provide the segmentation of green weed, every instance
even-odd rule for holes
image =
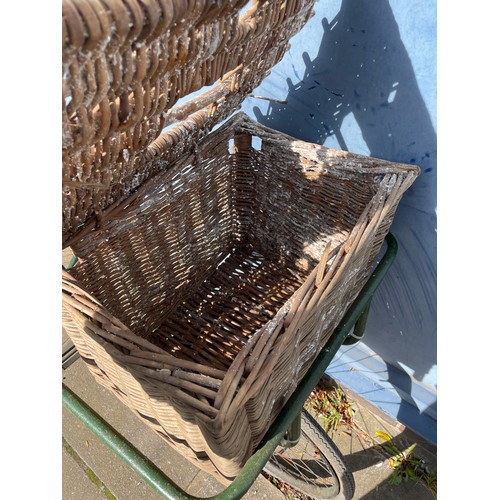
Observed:
[[[349,400],[342,389],[337,386],[333,386],[330,390],[326,390],[316,387],[310,395],[305,404],[305,408],[314,416],[323,420],[325,429],[327,433],[333,430],[337,430],[341,424],[350,427],[354,426],[354,411]]]
[[[417,457],[414,452],[417,445],[415,443],[401,451],[394,443],[391,437],[386,432],[377,431],[376,435],[382,438],[385,442],[381,444],[382,449],[389,455],[389,464],[393,471],[389,479],[390,484],[396,485],[409,479],[418,482],[422,481],[433,494],[437,498],[437,476],[431,472],[423,459]]]

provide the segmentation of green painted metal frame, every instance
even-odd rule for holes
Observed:
[[[390,232],[385,239],[387,247],[383,256],[363,288],[297,388],[290,398],[258,447],[233,482],[222,492],[205,500],[224,500],[239,499],[248,491],[279,444],[287,430],[300,413],[307,398],[327,368],[336,353],[360,320],[365,325],[368,309],[373,295],[396,257],[397,251],[397,241]],[[164,474],[160,469],[132,445],[69,389],[63,383],[62,394],[63,404],[119,457],[126,463],[154,490],[165,498],[173,500],[198,500],[202,498],[189,495]]]

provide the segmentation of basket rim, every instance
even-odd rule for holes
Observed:
[[[295,148],[299,154],[314,162],[332,163],[339,172],[358,172],[361,167],[370,175],[377,174],[398,174],[411,172],[416,176],[420,175],[421,170],[419,166],[395,162],[346,151],[338,150],[299,139],[264,125],[256,121],[240,110],[234,113],[221,123],[213,130],[200,139],[200,145],[210,140],[216,135],[228,134],[233,136],[242,133],[249,133],[268,140],[280,143],[287,141]],[[168,175],[170,171],[175,165],[167,164],[162,170],[139,186],[129,196],[106,208],[98,215],[92,217],[73,235],[62,242],[62,250],[70,247],[101,227],[104,228],[106,221],[116,217],[138,197],[151,190],[153,185],[163,176]],[[162,161],[162,155],[168,152],[168,147],[164,145],[158,154],[157,161]]]

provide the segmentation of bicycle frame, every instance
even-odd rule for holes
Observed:
[[[230,485],[223,492],[203,500],[229,500],[241,498],[250,488],[289,429],[291,441],[297,437],[297,421],[300,437],[300,412],[307,398],[322,376],[336,353],[355,327],[358,337],[362,328],[356,326],[359,321],[364,329],[369,306],[373,295],[395,259],[397,252],[397,241],[390,232],[385,239],[387,247],[383,256],[363,288],[300,383],[270,428],[259,446]],[[104,443],[154,490],[165,498],[173,500],[200,500],[204,497],[193,497],[180,488],[146,457],[106,422],[67,387],[63,383],[62,392],[63,404]]]

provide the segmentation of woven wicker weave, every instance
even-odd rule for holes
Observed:
[[[290,37],[298,31],[312,14],[314,0],[254,1],[251,9],[238,17],[247,0],[63,0],[63,97],[62,129],[63,133],[63,243],[70,244],[69,238],[91,218],[98,224],[103,210],[127,197],[135,188],[162,168],[165,162],[154,161],[168,148],[171,160],[182,152],[185,135],[195,133],[200,137],[235,110],[284,54]],[[213,87],[202,95],[174,108],[179,99],[214,83]],[[164,128],[180,120],[179,124],[160,136]]]
[[[70,246],[80,260],[70,272],[63,272],[63,325],[94,376],[172,445],[201,466],[227,482],[238,473],[362,287],[388,231],[401,196],[418,175],[418,168],[327,149],[297,140],[257,124],[242,114],[235,115],[210,134],[210,130],[233,111],[283,55],[288,40],[312,14],[312,0],[258,1],[238,20],[243,1],[63,0],[63,245]],[[218,80],[218,84],[201,96],[174,107],[179,98]]]
[[[240,113],[197,144],[197,150],[166,172],[148,181],[99,228],[72,247],[82,261],[64,279],[64,308],[67,330],[83,357],[100,373],[100,377],[150,424],[173,441],[188,443],[193,459],[210,460],[224,477],[232,478],[251,453],[367,279],[371,266],[387,233],[400,198],[418,174],[418,168],[386,162],[301,142],[259,125]],[[251,145],[257,136],[262,140],[260,151]],[[233,139],[235,153],[227,151]]]

